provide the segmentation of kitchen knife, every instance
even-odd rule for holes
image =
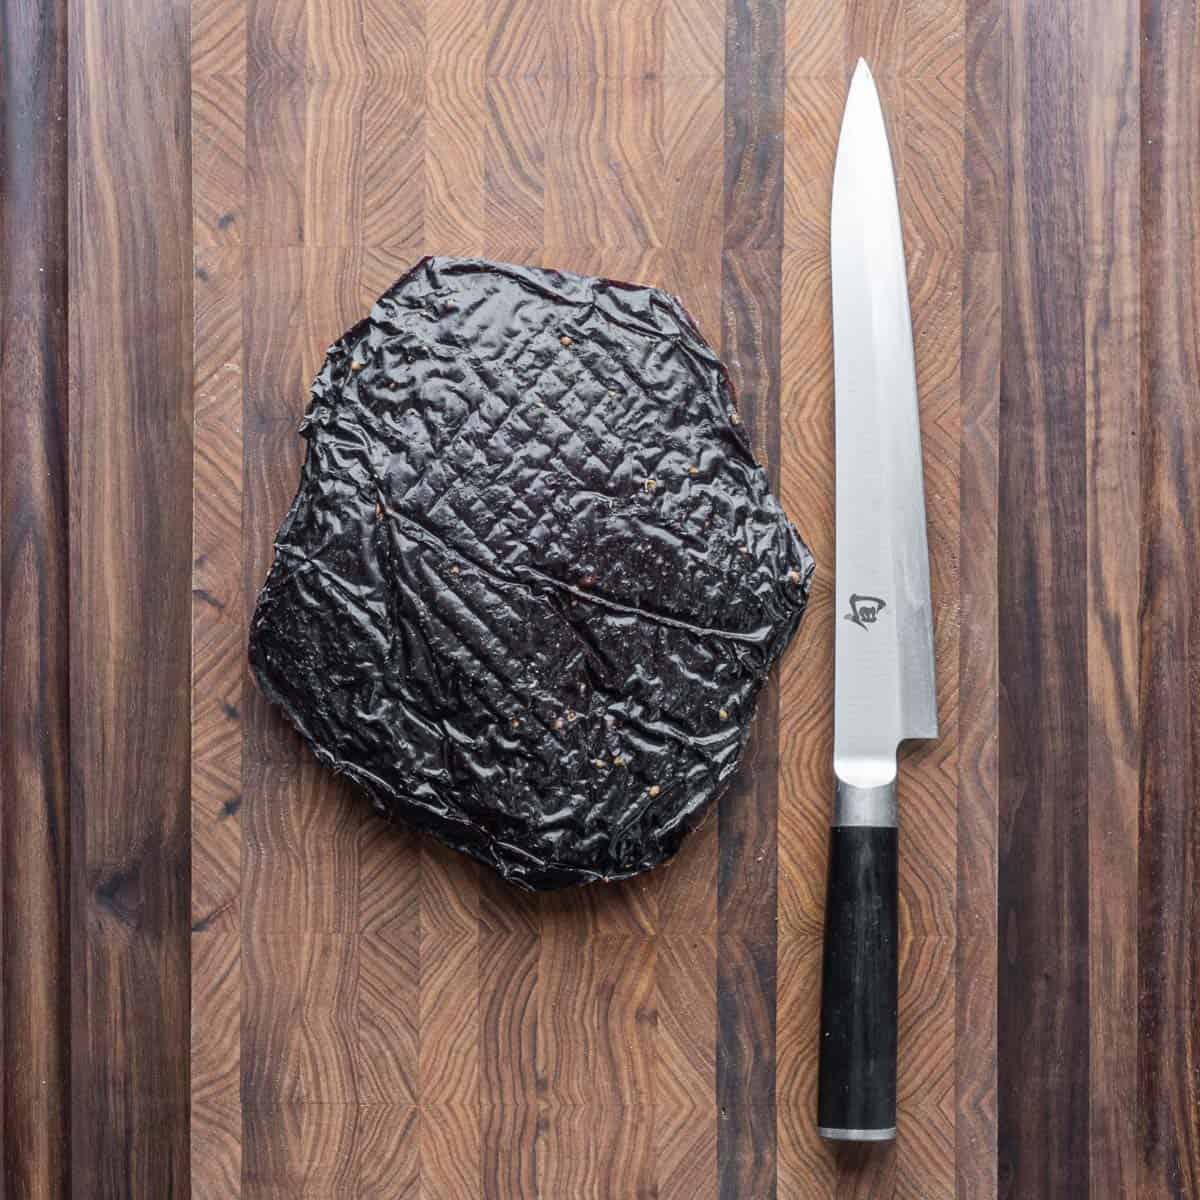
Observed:
[[[818,1132],[823,1138],[856,1141],[890,1140],[896,1133],[897,947],[897,750],[904,739],[937,737],[929,567],[915,370],[899,206],[883,115],[871,70],[860,58],[851,83],[836,156],[831,217],[831,259],[835,376],[836,495],[834,797],[826,907],[819,1056]]]

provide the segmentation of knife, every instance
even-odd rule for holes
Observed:
[[[898,862],[896,785],[898,747],[906,739],[937,737],[937,724],[930,587],[917,391],[899,206],[883,114],[871,70],[860,58],[851,81],[838,144],[832,196],[831,261],[835,380],[836,487],[834,796],[826,906],[819,1055],[818,1132],[822,1138],[855,1141],[888,1141],[896,1135],[897,955]]]

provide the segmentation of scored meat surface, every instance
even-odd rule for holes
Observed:
[[[812,557],[772,495],[737,419],[728,374],[677,300],[658,289],[481,261],[432,258],[417,263],[328,352],[300,430],[309,443],[298,492],[277,536],[274,559],[251,624],[250,661],[260,688],[291,720],[322,761],[357,781],[381,810],[480,859],[514,882],[536,889],[627,877],[666,860],[732,778],[746,741],[758,691],[796,629],[808,597]]]

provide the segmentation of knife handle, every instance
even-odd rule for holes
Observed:
[[[819,1052],[818,1133],[827,1140],[884,1141],[895,1138],[898,981],[897,936],[898,886],[898,846],[894,781],[879,788],[857,789],[839,782],[831,840],[826,906]],[[854,823],[861,817],[873,823]]]

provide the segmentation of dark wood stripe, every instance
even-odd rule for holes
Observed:
[[[69,1129],[70,1052],[68,542],[67,447],[67,279],[66,0],[17,0],[0,10],[0,90],[3,118],[0,160],[0,581],[0,962],[0,1196],[54,1198],[66,1196]]]
[[[716,1070],[719,1195],[727,1198],[754,1196],[763,1200],[776,1196],[776,1012],[777,930],[778,681],[774,676],[761,695],[753,735],[739,779],[719,805],[718,918],[718,1020]],[[784,6],[781,0],[729,0],[726,11],[725,108],[725,190],[722,274],[722,351],[734,377],[740,413],[759,459],[778,488],[780,437],[780,314],[781,310],[784,71]]]
[[[999,832],[998,1142],[1000,1193],[1016,1198],[1089,1194],[1088,786],[1086,479],[1086,382],[1082,296],[1086,247],[1081,226],[1083,168],[1073,70],[1072,18],[1062,6],[1013,3],[1007,7],[1009,194],[1005,228],[1000,407],[998,584],[1000,713]]]
[[[1083,301],[1087,373],[1088,751],[1090,1188],[1093,1198],[1136,1195],[1137,1025],[1128,1015],[1137,1008],[1137,906],[1139,709],[1138,648],[1140,481],[1138,357],[1139,165],[1138,0],[1108,0],[1080,10],[1075,30],[1081,94],[1079,106],[1088,151],[1082,160],[1086,241]]]
[[[1200,371],[1200,224],[1196,208],[1200,168],[1200,20],[1194,3],[1144,0],[1141,6],[1141,426],[1142,538],[1141,542],[1140,677],[1142,740],[1138,873],[1138,1196],[1180,1199],[1200,1194],[1200,743],[1200,415],[1196,394]]]
[[[964,196],[964,249],[968,253],[1001,249],[1008,196],[1007,161],[1008,136],[1007,121],[1007,24],[1004,6],[995,0],[965,0]],[[978,508],[980,519],[995,511],[996,497],[980,496]],[[964,335],[978,331],[975,326],[964,327]],[[989,581],[994,589],[994,574]]]
[[[72,1082],[72,1190],[77,1197],[180,1196],[188,1195],[189,893],[189,693],[192,395],[192,342],[188,5],[180,0],[147,8],[133,0],[69,0],[70,360],[71,801],[73,812],[74,904]]]

